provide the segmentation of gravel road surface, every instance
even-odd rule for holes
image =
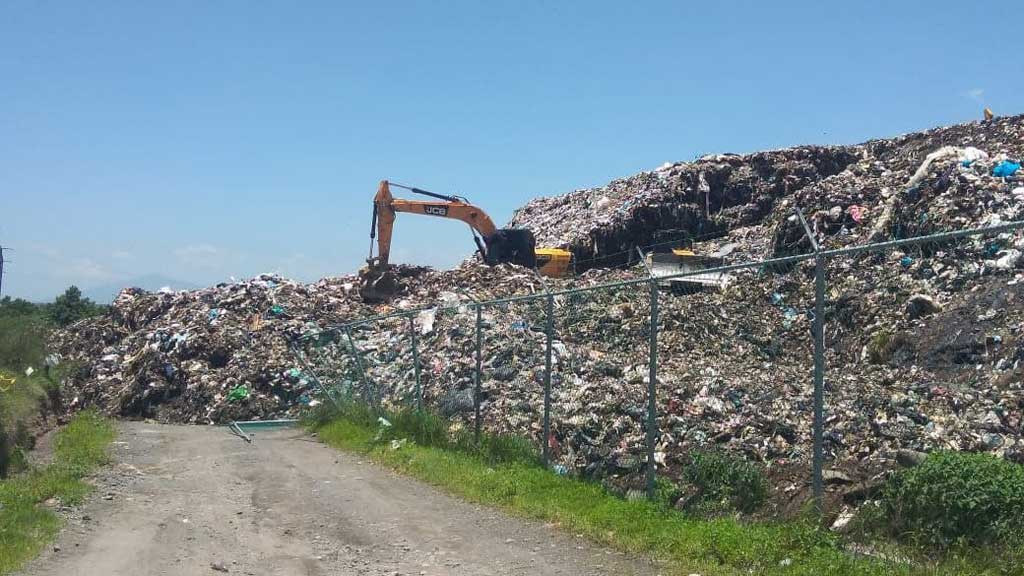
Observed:
[[[252,445],[220,428],[125,422],[114,448],[116,462],[97,478],[98,490],[83,507],[65,511],[69,523],[54,546],[29,566],[23,575],[98,576],[213,575],[224,573],[248,575],[600,575],[655,575],[658,570],[649,563],[605,550],[544,525],[516,519],[496,511],[462,502],[437,490],[321,444],[298,429],[258,432]]]

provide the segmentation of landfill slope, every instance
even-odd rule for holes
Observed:
[[[294,352],[314,343],[338,345],[338,335],[327,328],[394,308],[437,304],[450,287],[465,286],[481,299],[540,291],[542,285],[529,270],[507,266],[491,267],[468,263],[454,270],[438,271],[422,267],[400,266],[397,271],[404,288],[390,304],[375,307],[363,303],[358,293],[358,277],[351,275],[304,284],[271,274],[197,290],[148,292],[134,288],[124,289],[104,315],[84,320],[54,334],[54,344],[72,368],[65,393],[70,409],[93,405],[113,415],[156,419],[160,421],[210,424],[249,419],[292,416],[307,405],[319,403],[319,389]]]
[[[539,245],[572,249],[582,269],[633,262],[636,245],[680,246],[691,238],[698,253],[725,252],[729,263],[807,253],[812,249],[794,210],[801,207],[821,247],[830,249],[951,230],[994,225],[1024,218],[1024,172],[1011,173],[1024,155],[1024,115],[947,127],[851,146],[797,148],[744,155],[710,155],[693,162],[671,164],[599,187],[532,201],[514,214],[511,224],[533,229]],[[991,452],[1023,462],[1021,368],[1024,346],[1019,333],[1022,319],[1021,233],[932,244],[912,249],[838,259],[830,263],[826,306],[827,372],[826,454],[838,485],[875,480],[903,453],[941,448]],[[663,306],[669,333],[662,336],[660,452],[671,460],[694,446],[726,448],[769,463],[778,476],[795,469],[789,489],[796,496],[806,486],[804,464],[810,455],[811,353],[808,335],[813,293],[813,264],[808,262],[788,270],[756,276],[741,274],[730,290],[674,299]],[[864,485],[832,487],[864,496]],[[594,334],[609,334],[607,324]]]
[[[1005,158],[1021,160],[1024,115],[946,127],[848,146],[805,146],[743,155],[714,153],[692,162],[672,163],[600,186],[531,201],[514,213],[510,225],[532,229],[540,246],[570,248],[577,257],[579,269],[627,263],[635,256],[635,247],[688,238],[697,240],[748,235],[752,226],[763,240],[773,234],[758,227],[779,225],[799,205],[821,227],[829,246],[900,235],[909,236],[939,229],[955,229],[988,222],[1001,213],[1012,198],[997,193],[1010,191],[1008,180],[991,176],[992,168]],[[928,165],[918,182],[909,183],[928,155],[945,147],[975,148],[987,154],[966,166],[957,166],[967,158],[955,150]],[[742,255],[753,259],[769,256],[761,244],[741,244]]]
[[[732,263],[809,252],[810,244],[792,211],[800,206],[823,247],[830,248],[1019,220],[1024,204],[1022,173],[999,175],[1024,155],[1024,115],[931,130],[852,146],[795,148],[744,155],[716,155],[660,168],[599,187],[532,201],[515,213],[511,223],[533,229],[540,246],[569,247],[577,257],[577,277],[546,280],[550,289],[588,286],[642,276],[634,248],[693,239],[696,252],[719,252]],[[122,292],[108,315],[79,322],[55,337],[64,355],[79,366],[67,388],[74,406],[94,405],[114,414],[178,422],[212,423],[295,414],[302,406],[322,402],[316,383],[366,390],[346,334],[328,330],[331,325],[397,309],[447,304],[449,311],[420,313],[415,319],[424,401],[465,427],[471,425],[476,316],[467,303],[510,295],[543,293],[546,287],[530,271],[511,266],[487,267],[470,261],[451,271],[402,267],[402,293],[382,307],[362,304],[353,275],[303,284],[270,275],[196,291],[171,293]],[[1024,462],[1021,439],[1024,299],[1020,233],[831,260],[826,295],[826,452],[831,496],[854,501],[906,455],[941,448],[984,451]],[[787,268],[736,273],[725,290],[660,296],[657,459],[669,474],[676,473],[694,448],[727,450],[765,464],[778,488],[776,499],[798,501],[806,494],[811,432],[813,262]],[[556,461],[573,472],[627,489],[639,487],[643,457],[649,306],[646,286],[556,296],[551,437],[541,438],[545,301],[489,307],[483,312],[482,415],[485,427],[547,443]],[[393,320],[352,330],[367,381],[390,403],[409,402],[415,394],[408,320]]]

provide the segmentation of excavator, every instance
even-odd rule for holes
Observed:
[[[359,290],[365,302],[383,302],[398,291],[398,281],[389,263],[391,240],[396,214],[400,212],[460,220],[469,225],[479,252],[484,262],[490,265],[510,263],[536,269],[543,276],[561,277],[568,273],[572,260],[572,252],[555,248],[536,248],[533,233],[526,229],[499,229],[484,211],[461,196],[439,194],[413,187],[401,185],[384,180],[380,184],[374,200],[370,235],[371,245],[367,266],[360,271],[362,284]],[[391,186],[435,199],[429,201],[397,199],[391,194]],[[377,256],[373,256],[373,244],[376,237]]]

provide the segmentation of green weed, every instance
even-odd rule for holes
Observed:
[[[934,452],[919,465],[902,471],[894,477],[883,493],[882,505],[891,531],[900,538],[927,546],[943,549],[961,545],[1019,545],[1024,535],[1024,466],[990,455],[953,452]]]
[[[755,465],[734,456],[719,452],[697,451],[690,455],[690,461],[683,470],[683,478],[697,489],[697,493],[690,501],[690,506],[710,510],[736,510],[746,513],[753,512],[766,501],[768,492],[767,483],[761,471]]]
[[[6,574],[17,569],[41,550],[58,532],[61,522],[55,514],[40,505],[52,498],[66,504],[77,504],[90,492],[90,485],[81,480],[108,459],[107,449],[115,434],[112,423],[92,412],[84,412],[75,416],[56,436],[53,464],[0,482],[0,574]]]
[[[440,448],[474,455],[489,463],[516,462],[539,464],[540,460],[536,449],[528,439],[514,436],[482,433],[478,442],[472,430],[461,428],[454,429],[451,423],[439,415],[427,410],[420,411],[401,409],[374,411],[361,401],[351,399],[319,406],[307,415],[305,421],[307,425],[317,428],[340,421],[344,421],[361,427],[374,429],[373,442],[378,445],[389,444],[393,441],[408,441],[420,446]],[[381,419],[388,424],[382,424]]]

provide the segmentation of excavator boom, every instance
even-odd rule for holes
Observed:
[[[390,183],[385,180],[380,183],[373,205],[373,221],[371,225],[371,239],[376,235],[378,254],[375,260],[371,254],[371,264],[387,266],[389,262],[393,225],[398,212],[417,214],[461,220],[486,239],[496,234],[496,228],[492,220],[482,209],[454,196],[445,196],[424,191],[417,188],[409,188],[414,192],[438,198],[439,201],[423,201],[400,199],[395,199],[390,192]],[[486,258],[485,250],[478,246]]]
[[[371,225],[371,251],[367,269],[362,273],[363,279],[362,296],[368,302],[385,300],[397,290],[397,281],[389,267],[389,262],[393,228],[396,214],[400,212],[460,220],[466,223],[474,232],[474,239],[481,255],[488,264],[513,263],[533,268],[536,264],[535,245],[532,233],[524,229],[497,229],[491,218],[480,208],[460,197],[437,194],[415,188],[397,185],[413,192],[435,198],[435,201],[395,199],[390,190],[392,183],[381,181],[373,203],[373,219]],[[373,257],[372,248],[374,237],[377,245],[377,256]]]

